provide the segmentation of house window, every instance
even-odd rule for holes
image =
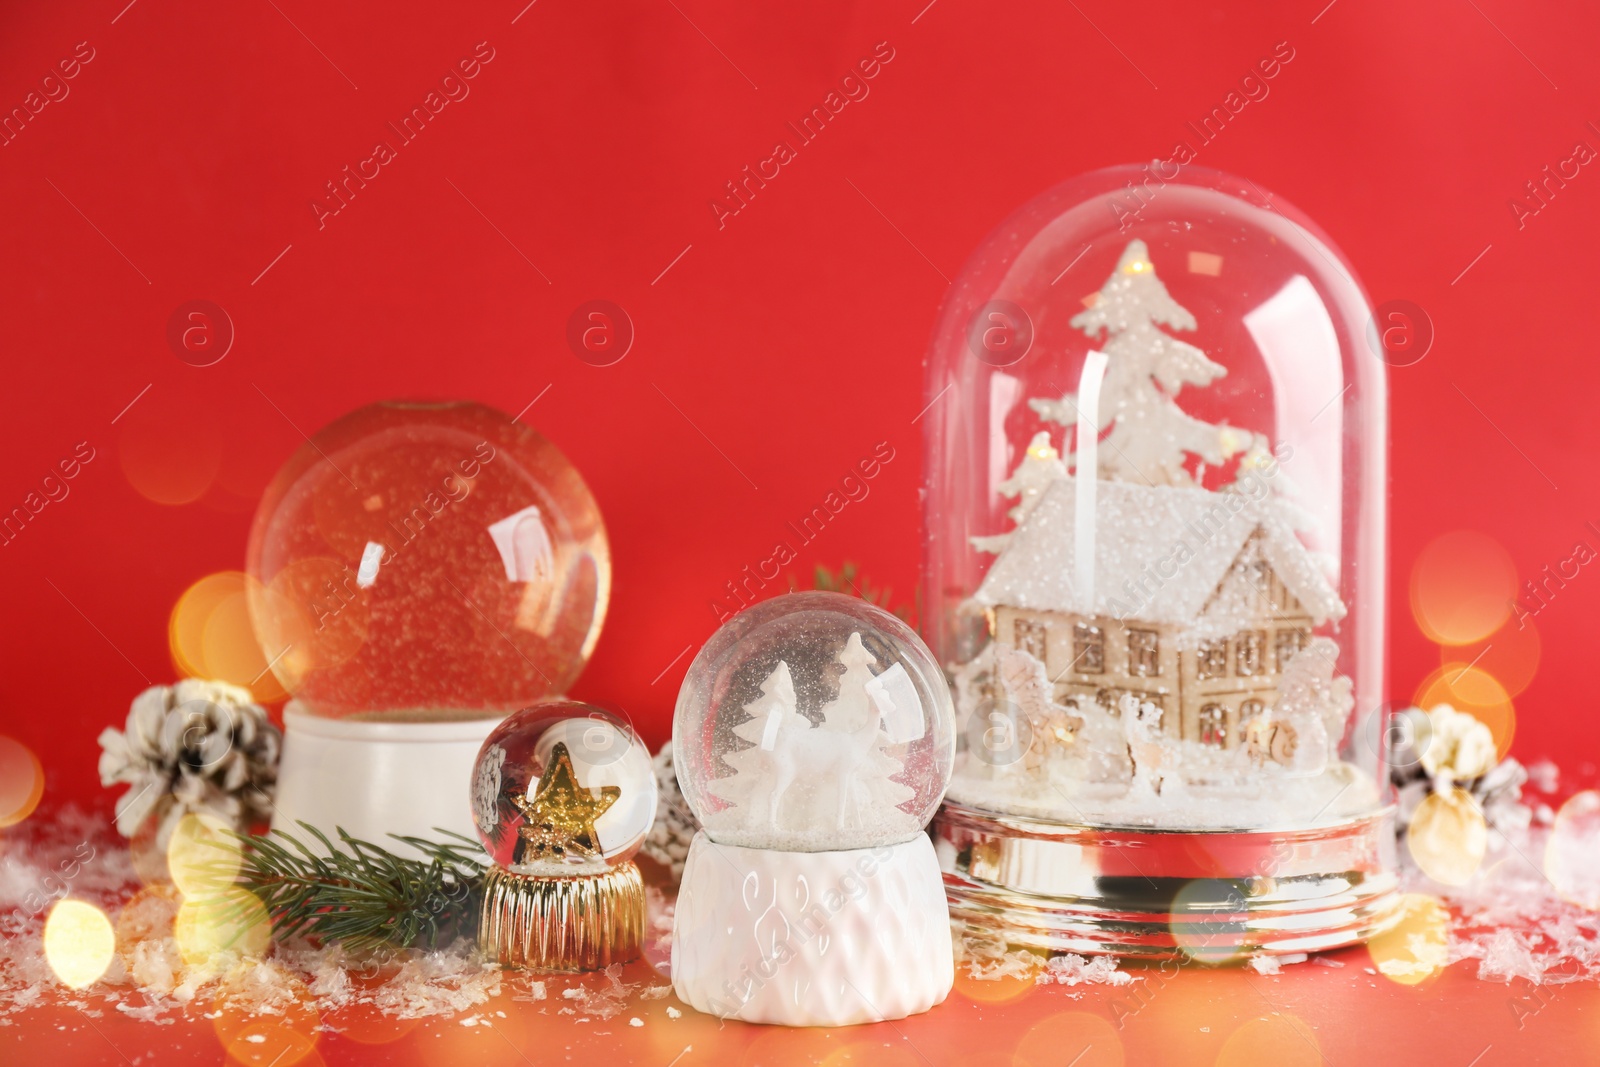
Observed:
[[[1240,707],[1238,719],[1238,725],[1242,730],[1246,723],[1260,716],[1265,709],[1262,701],[1251,699],[1243,702]]]
[[[1159,636],[1156,631],[1131,629],[1127,631],[1128,643],[1128,675],[1134,677],[1154,677],[1160,675],[1159,649]]]
[[[1101,627],[1085,623],[1077,623],[1073,628],[1074,642],[1074,652],[1073,669],[1079,673],[1092,674],[1104,673],[1104,633]]]
[[[1046,659],[1046,627],[1042,622],[1018,618],[1013,621],[1013,645],[1016,649],[1026,652],[1043,663]]]
[[[1275,658],[1277,672],[1283,673],[1294,656],[1306,646],[1309,636],[1305,629],[1284,629],[1277,632],[1275,639]]]
[[[1226,717],[1226,709],[1222,704],[1204,704],[1198,712],[1198,729],[1200,743],[1216,747],[1225,747],[1228,733]]]
[[[1196,677],[1200,680],[1207,680],[1226,676],[1228,668],[1228,645],[1226,639],[1202,642],[1198,650],[1196,664]]]
[[[1236,674],[1241,677],[1255,676],[1262,673],[1262,656],[1265,637],[1261,631],[1242,631],[1235,636],[1236,650]]]

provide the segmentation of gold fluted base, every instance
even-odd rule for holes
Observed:
[[[496,867],[487,875],[478,933],[480,947],[505,965],[544,971],[593,971],[638,957],[643,936],[645,901],[642,878],[635,863],[627,862],[600,874],[555,877],[522,875]]]

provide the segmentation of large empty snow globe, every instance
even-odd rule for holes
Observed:
[[[493,724],[510,712],[565,690],[581,671],[600,632],[609,593],[610,563],[605,530],[595,501],[579,473],[551,442],[506,414],[477,403],[386,402],[363,407],[320,430],[292,455],[262,496],[248,546],[252,618],[264,655],[293,699],[285,711],[286,737],[277,804],[279,820],[291,828],[298,819],[386,841],[389,831],[426,835],[439,826],[471,833],[466,793],[472,760]]]
[[[954,980],[948,918],[939,865],[924,828],[944,795],[955,745],[951,697],[940,665],[913,630],[897,617],[860,599],[831,592],[787,594],[749,608],[719,629],[695,657],[680,691],[673,727],[673,760],[685,798],[704,827],[690,846],[675,914],[672,975],[679,997],[701,1010],[741,1020],[796,1025],[839,1025],[905,1017],[942,1001]],[[770,954],[780,949],[787,959],[776,969]]]
[[[1019,210],[974,255],[946,298],[927,368],[927,628],[954,684],[961,740],[947,805],[935,828],[957,915],[1042,947],[1175,954],[1203,935],[1228,951],[1298,951],[1359,940],[1387,922],[1395,888],[1384,767],[1385,367],[1363,291],[1330,241],[1292,207],[1240,178],[1168,162],[1102,171],[1067,182]]]

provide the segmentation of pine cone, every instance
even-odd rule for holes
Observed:
[[[117,831],[130,839],[154,813],[162,812],[156,843],[164,851],[173,828],[186,813],[209,813],[240,831],[270,816],[282,736],[247,690],[223,682],[187,678],[171,687],[154,686],[133,699],[124,730],[105,729],[99,739],[102,748],[99,769],[103,786],[127,783],[131,788],[116,801]]]
[[[691,841],[700,828],[700,824],[687,805],[678,784],[673,763],[672,744],[669,739],[653,760],[658,789],[658,802],[656,819],[641,848],[642,853],[670,869],[675,878],[680,879]]]

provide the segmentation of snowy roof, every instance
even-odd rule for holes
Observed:
[[[1285,505],[1270,496],[1257,502],[1243,493],[1100,480],[1096,486],[1097,539],[1096,543],[1094,604],[1086,604],[1074,586],[1075,479],[1067,477],[1054,482],[1008,539],[972,599],[982,607],[1006,606],[1089,615],[1103,615],[1188,626],[1204,619],[1220,624],[1241,623],[1259,615],[1238,589],[1218,589],[1258,530],[1257,549],[1317,625],[1343,616],[1346,609],[1314,558],[1293,532]]]

